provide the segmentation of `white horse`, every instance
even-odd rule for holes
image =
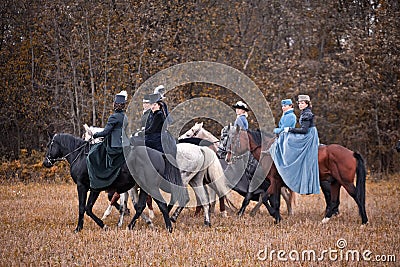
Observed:
[[[195,137],[203,139],[209,141],[213,143],[217,152],[220,145],[220,140],[216,137],[210,132],[203,128],[203,122],[199,123],[195,123],[195,125],[177,139],[182,139],[186,138]],[[296,205],[296,193],[285,187],[281,187],[281,193],[286,203],[288,212],[289,215],[293,215],[293,209],[292,205]],[[262,196],[261,194],[259,200],[250,213],[251,216],[254,216],[258,211],[262,204]]]

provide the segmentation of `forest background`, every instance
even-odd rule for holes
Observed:
[[[321,142],[326,144],[337,143],[360,152],[366,160],[369,172],[378,178],[400,171],[400,157],[393,147],[399,138],[400,114],[400,3],[396,0],[353,0],[319,1],[299,0],[183,1],[179,0],[161,1],[118,1],[5,0],[0,3],[0,157],[3,163],[20,159],[22,155],[43,152],[48,141],[47,133],[65,132],[81,136],[84,124],[104,126],[111,111],[115,93],[126,89],[131,97],[141,84],[157,72],[177,64],[194,61],[208,61],[222,63],[237,69],[252,79],[265,95],[277,123],[281,115],[280,100],[289,97],[294,101],[299,93],[311,95]],[[172,108],[188,99],[203,96],[216,98],[230,105],[239,99],[222,88],[208,84],[190,84],[168,93],[168,105]],[[218,136],[221,126],[209,120],[205,127]],[[250,115],[250,128],[257,128],[257,122]]]

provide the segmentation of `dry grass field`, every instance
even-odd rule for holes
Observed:
[[[131,216],[125,218],[123,229],[116,229],[117,215],[116,210],[105,220],[112,230],[104,231],[97,227],[89,217],[85,216],[84,230],[78,234],[73,233],[77,220],[78,205],[75,185],[71,183],[57,183],[1,184],[0,239],[0,266],[7,266],[318,266],[400,266],[400,235],[399,231],[400,211],[400,177],[396,176],[386,181],[374,182],[367,180],[367,212],[370,222],[367,227],[360,227],[360,220],[355,202],[341,189],[341,215],[332,220],[327,224],[320,223],[323,216],[324,204],[322,195],[304,196],[299,197],[294,216],[288,218],[284,202],[281,209],[284,221],[276,226],[264,207],[255,217],[250,217],[248,209],[244,218],[238,219],[233,213],[227,218],[223,218],[217,213],[212,216],[213,227],[209,228],[203,227],[203,217],[193,217],[194,209],[189,207],[183,211],[171,235],[166,231],[160,213],[156,207],[155,228],[151,229],[140,220],[133,231],[124,230]],[[94,211],[100,216],[107,205],[106,194],[102,193]],[[242,198],[234,193],[233,197],[238,207]]]

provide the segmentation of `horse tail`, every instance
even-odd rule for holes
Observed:
[[[225,176],[224,171],[218,158],[215,152],[210,149],[211,148],[205,147],[201,147],[201,149],[205,158],[205,162],[207,170],[207,175],[209,178],[211,183],[209,184],[212,189],[216,192],[219,197],[225,197],[226,203],[229,209],[234,210],[238,210],[233,203],[229,196],[230,189],[227,185],[227,180]]]
[[[353,156],[355,157],[357,162],[356,171],[357,180],[356,181],[356,197],[362,206],[365,206],[365,195],[366,189],[365,191],[366,185],[366,170],[364,160],[360,154],[356,152],[354,152]]]

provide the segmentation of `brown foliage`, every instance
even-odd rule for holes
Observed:
[[[1,135],[0,150],[5,159],[19,159],[21,149],[40,150],[47,140],[47,132],[67,132],[80,136],[83,124],[104,125],[110,111],[114,94],[124,88],[132,96],[143,82],[158,72],[176,64],[199,60],[223,63],[241,71],[250,77],[263,92],[277,121],[280,115],[279,101],[283,98],[295,98],[298,93],[309,93],[313,100],[319,133],[323,143],[337,143],[358,151],[365,156],[371,171],[384,174],[399,171],[399,158],[392,147],[399,138],[400,116],[399,82],[400,48],[400,8],[397,1],[329,1],[223,1],[156,1],[106,2],[76,1],[70,4],[63,1],[18,1],[4,0],[0,7],[2,16],[0,42],[0,131]],[[191,84],[169,93],[168,102],[172,107],[195,95]],[[217,90],[212,96],[230,104],[236,100]],[[212,86],[202,85],[199,93],[206,96]],[[220,125],[213,125],[212,133],[219,133]],[[257,122],[252,120],[250,125],[256,128]]]

